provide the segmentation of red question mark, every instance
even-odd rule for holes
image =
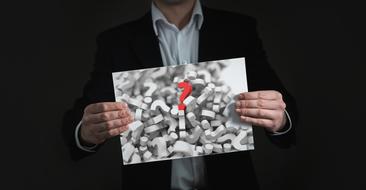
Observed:
[[[183,91],[179,99],[180,100],[180,104],[178,106],[178,110],[185,110],[186,106],[183,102],[190,94],[192,91],[192,85],[188,82],[181,82],[179,83],[178,84],[178,88],[183,88]]]

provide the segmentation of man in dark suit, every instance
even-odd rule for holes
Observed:
[[[114,93],[111,72],[157,67],[180,64],[245,57],[249,92],[240,94],[239,99],[236,103],[236,111],[242,121],[264,129],[273,143],[281,147],[288,147],[295,143],[295,132],[296,112],[295,103],[293,99],[284,87],[268,62],[256,29],[256,21],[251,17],[202,7],[198,0],[154,0],[150,12],[138,20],[124,24],[104,32],[97,39],[98,50],[96,56],[96,62],[90,79],[84,89],[83,96],[77,100],[73,108],[64,115],[64,136],[68,143],[73,158],[77,160],[94,153],[109,139],[115,139],[128,128],[128,124],[132,122],[133,118],[126,104],[114,102]],[[123,189],[177,189],[181,190],[192,189],[258,189],[257,181],[248,151],[227,154],[160,162],[126,166],[122,166],[122,183]],[[136,183],[142,173],[145,177],[143,183]],[[115,144],[115,151],[121,151],[119,144]]]

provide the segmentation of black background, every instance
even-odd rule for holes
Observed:
[[[301,119],[298,128],[298,146],[292,149],[282,150],[269,143],[262,130],[256,130],[256,149],[252,155],[259,180],[263,189],[365,189],[364,175],[355,175],[363,172],[365,168],[362,162],[366,157],[362,155],[363,149],[364,133],[357,132],[364,127],[362,106],[364,105],[364,65],[365,17],[362,4],[356,1],[273,1],[257,0],[253,1],[215,0],[206,0],[206,4],[210,7],[224,9],[248,14],[258,18],[260,32],[271,63],[288,89],[297,99]],[[93,60],[96,34],[108,28],[141,16],[150,7],[147,0],[105,0],[101,1],[81,0],[35,0],[31,1],[12,1],[10,5],[1,5],[1,73],[1,111],[1,145],[1,185],[6,189],[118,189],[120,177],[119,169],[120,161],[118,157],[108,157],[103,151],[78,163],[73,162],[69,158],[60,133],[62,115],[72,104],[75,98],[81,95],[82,88],[88,78]],[[143,180],[146,176],[141,176],[136,182],[136,189]],[[218,175],[239,175],[241,171],[235,171],[231,174],[221,174],[218,170]],[[245,179],[242,181],[229,183],[242,183],[245,188]]]

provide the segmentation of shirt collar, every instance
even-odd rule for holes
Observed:
[[[193,10],[190,22],[189,23],[193,22],[194,20],[196,23],[196,27],[199,29],[201,29],[203,22],[204,19],[203,14],[202,7],[200,1],[201,0],[196,0],[196,3]],[[164,22],[169,23],[166,18],[156,5],[153,2],[151,8],[151,9],[153,25],[154,30],[156,35],[158,35],[157,22],[161,20]]]

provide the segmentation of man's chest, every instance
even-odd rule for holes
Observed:
[[[238,37],[238,38],[229,37],[225,34],[214,34],[207,36],[200,34],[196,41],[190,42],[189,44],[183,45],[171,44],[167,41],[163,42],[157,37],[153,39],[146,41],[140,45],[132,42],[128,44],[122,44],[119,46],[110,48],[112,63],[112,70],[116,71],[131,70],[166,66],[171,64],[164,64],[164,62],[188,62],[188,63],[227,59],[233,58],[244,57],[248,56],[250,53],[249,43],[243,38]]]

